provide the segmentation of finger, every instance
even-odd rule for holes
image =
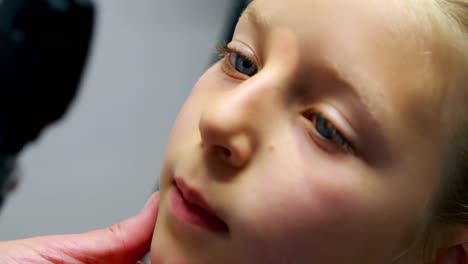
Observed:
[[[8,242],[4,243],[0,243],[0,252],[9,253],[2,256],[21,261],[17,263],[30,263],[21,260],[35,260],[38,264],[37,256],[47,260],[50,263],[106,263],[121,264],[135,263],[145,255],[150,249],[151,240],[159,209],[159,193],[154,193],[150,198],[142,211],[137,215],[129,219],[108,228],[87,233],[75,235],[51,236]]]
[[[89,256],[93,256],[93,258],[110,260],[110,263],[133,263],[149,252],[154,229],[156,223],[159,207],[159,191],[151,196],[141,213],[127,220],[102,230],[95,231],[77,236],[75,244],[78,245],[77,250],[81,250]]]

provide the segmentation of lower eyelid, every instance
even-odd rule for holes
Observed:
[[[224,73],[233,78],[239,80],[244,80],[245,78],[242,74],[238,73],[233,67],[230,62],[232,54],[233,53],[227,53],[224,58],[222,58],[221,64],[221,68]]]
[[[338,153],[345,154],[353,154],[354,156],[354,150],[350,144],[348,143],[344,146],[339,146],[335,143],[329,141],[324,138],[316,131],[311,131],[313,132],[308,132],[310,136],[311,137],[312,137],[315,142],[320,145],[320,147],[324,149],[328,152]],[[310,135],[311,133],[315,135]]]
[[[340,151],[339,147],[328,141],[324,138],[312,127],[313,128],[305,128],[307,129],[307,133],[308,135],[314,143],[318,145],[319,147],[327,152],[341,152],[341,149]]]

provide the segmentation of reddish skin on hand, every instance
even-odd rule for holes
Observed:
[[[12,241],[0,242],[0,263],[17,264],[66,264],[105,264],[109,263],[116,264],[135,264],[149,251],[154,228],[157,219],[159,207],[159,192],[152,195],[143,209],[138,215],[105,229],[82,234],[70,235],[48,236],[22,240]]]

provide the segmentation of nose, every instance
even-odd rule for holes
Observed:
[[[279,78],[275,71],[269,71],[265,70],[265,72],[253,77],[236,87],[229,90],[224,90],[217,94],[210,104],[206,105],[202,111],[199,121],[199,130],[203,149],[209,154],[222,159],[230,165],[239,168],[245,166],[252,158],[256,152],[268,138],[272,131],[275,131],[275,126],[282,123],[280,120],[285,117],[284,104],[287,92],[287,84]]]
[[[246,165],[251,158],[257,141],[258,135],[257,129],[253,124],[260,114],[257,110],[255,113],[238,91],[229,91],[215,102],[205,107],[201,115],[199,122],[199,129],[201,137],[202,148],[206,153],[219,159],[233,167],[240,168]]]
[[[237,168],[245,166],[252,158],[254,154],[262,145],[275,126],[281,118],[286,116],[287,111],[282,111],[289,94],[294,87],[295,77],[300,61],[298,54],[299,47],[296,38],[289,32],[279,30],[273,34],[272,45],[268,49],[278,55],[271,57],[270,62],[257,74],[232,89],[220,91],[212,102],[203,109],[199,122],[199,128],[203,149],[208,153],[220,158],[232,166]]]

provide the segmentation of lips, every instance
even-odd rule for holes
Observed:
[[[172,203],[176,216],[183,221],[218,233],[224,233],[229,231],[228,227],[224,221],[220,218],[205,200],[201,193],[190,187],[181,179],[175,179],[174,183],[175,189],[173,194]]]

